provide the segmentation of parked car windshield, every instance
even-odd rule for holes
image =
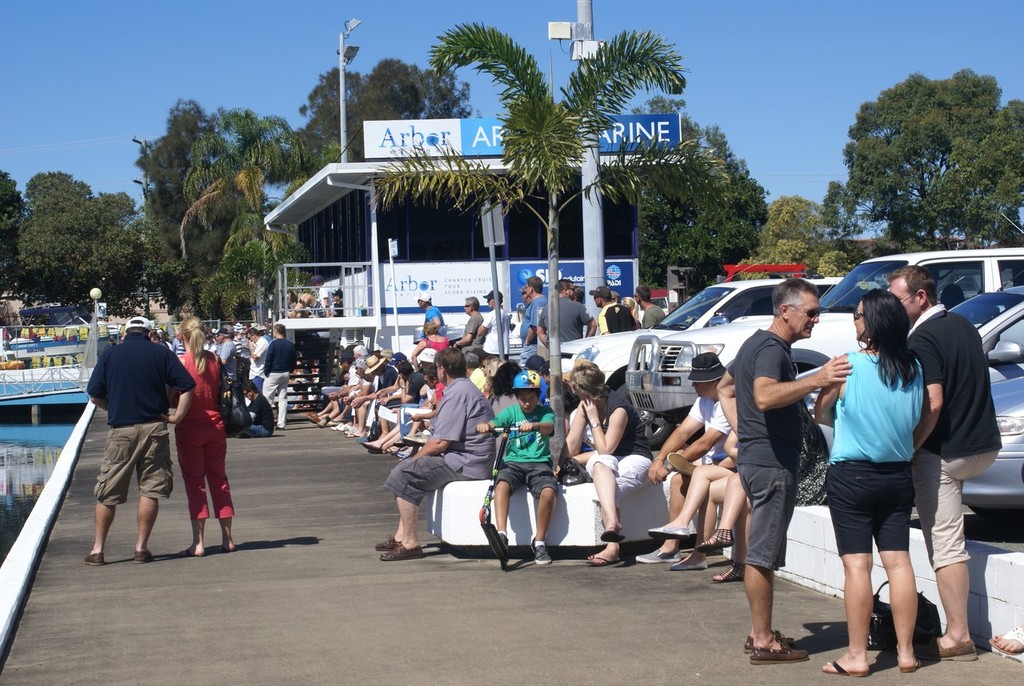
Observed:
[[[976,327],[981,327],[1004,312],[1024,302],[1024,293],[1016,292],[1000,291],[1002,292],[983,293],[963,302],[950,310],[965,317]]]
[[[733,287],[721,286],[711,286],[700,291],[671,313],[654,328],[680,331],[688,329],[695,321],[710,310],[727,295],[732,291]]]
[[[820,302],[822,310],[837,312],[853,312],[864,294],[868,291],[880,288],[888,288],[887,275],[897,269],[907,265],[907,260],[892,260],[859,264],[837,284],[830,289]]]

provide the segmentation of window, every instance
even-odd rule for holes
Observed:
[[[924,265],[932,275],[936,283],[937,300],[948,308],[952,308],[984,291],[984,263],[980,261],[959,261],[943,263],[931,263]]]

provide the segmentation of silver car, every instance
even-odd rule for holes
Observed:
[[[963,503],[981,516],[1004,519],[1024,517],[1024,378],[1017,378],[992,384],[992,394],[1003,445],[995,462],[979,476],[964,482],[963,491]]]

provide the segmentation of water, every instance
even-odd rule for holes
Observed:
[[[27,423],[17,423],[24,420],[24,413],[14,417],[0,417],[0,561],[5,559],[54,468],[61,451],[74,427],[74,423],[81,414],[82,407],[58,411],[54,408],[44,408],[44,423],[34,426]]]

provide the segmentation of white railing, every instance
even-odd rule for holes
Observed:
[[[332,292],[340,290],[342,297],[340,314],[329,310],[324,315],[352,317],[376,316],[376,308],[372,295],[372,266],[370,262],[337,262],[333,263],[293,263],[282,265],[278,271],[274,311],[276,318],[311,316],[306,309],[296,306],[303,296],[311,296],[319,302],[321,289],[326,288]],[[325,282],[319,286],[311,286],[311,276],[321,276]]]
[[[88,381],[88,369],[82,364],[34,369],[10,370],[0,370],[0,399],[11,399],[67,392],[85,391]]]

